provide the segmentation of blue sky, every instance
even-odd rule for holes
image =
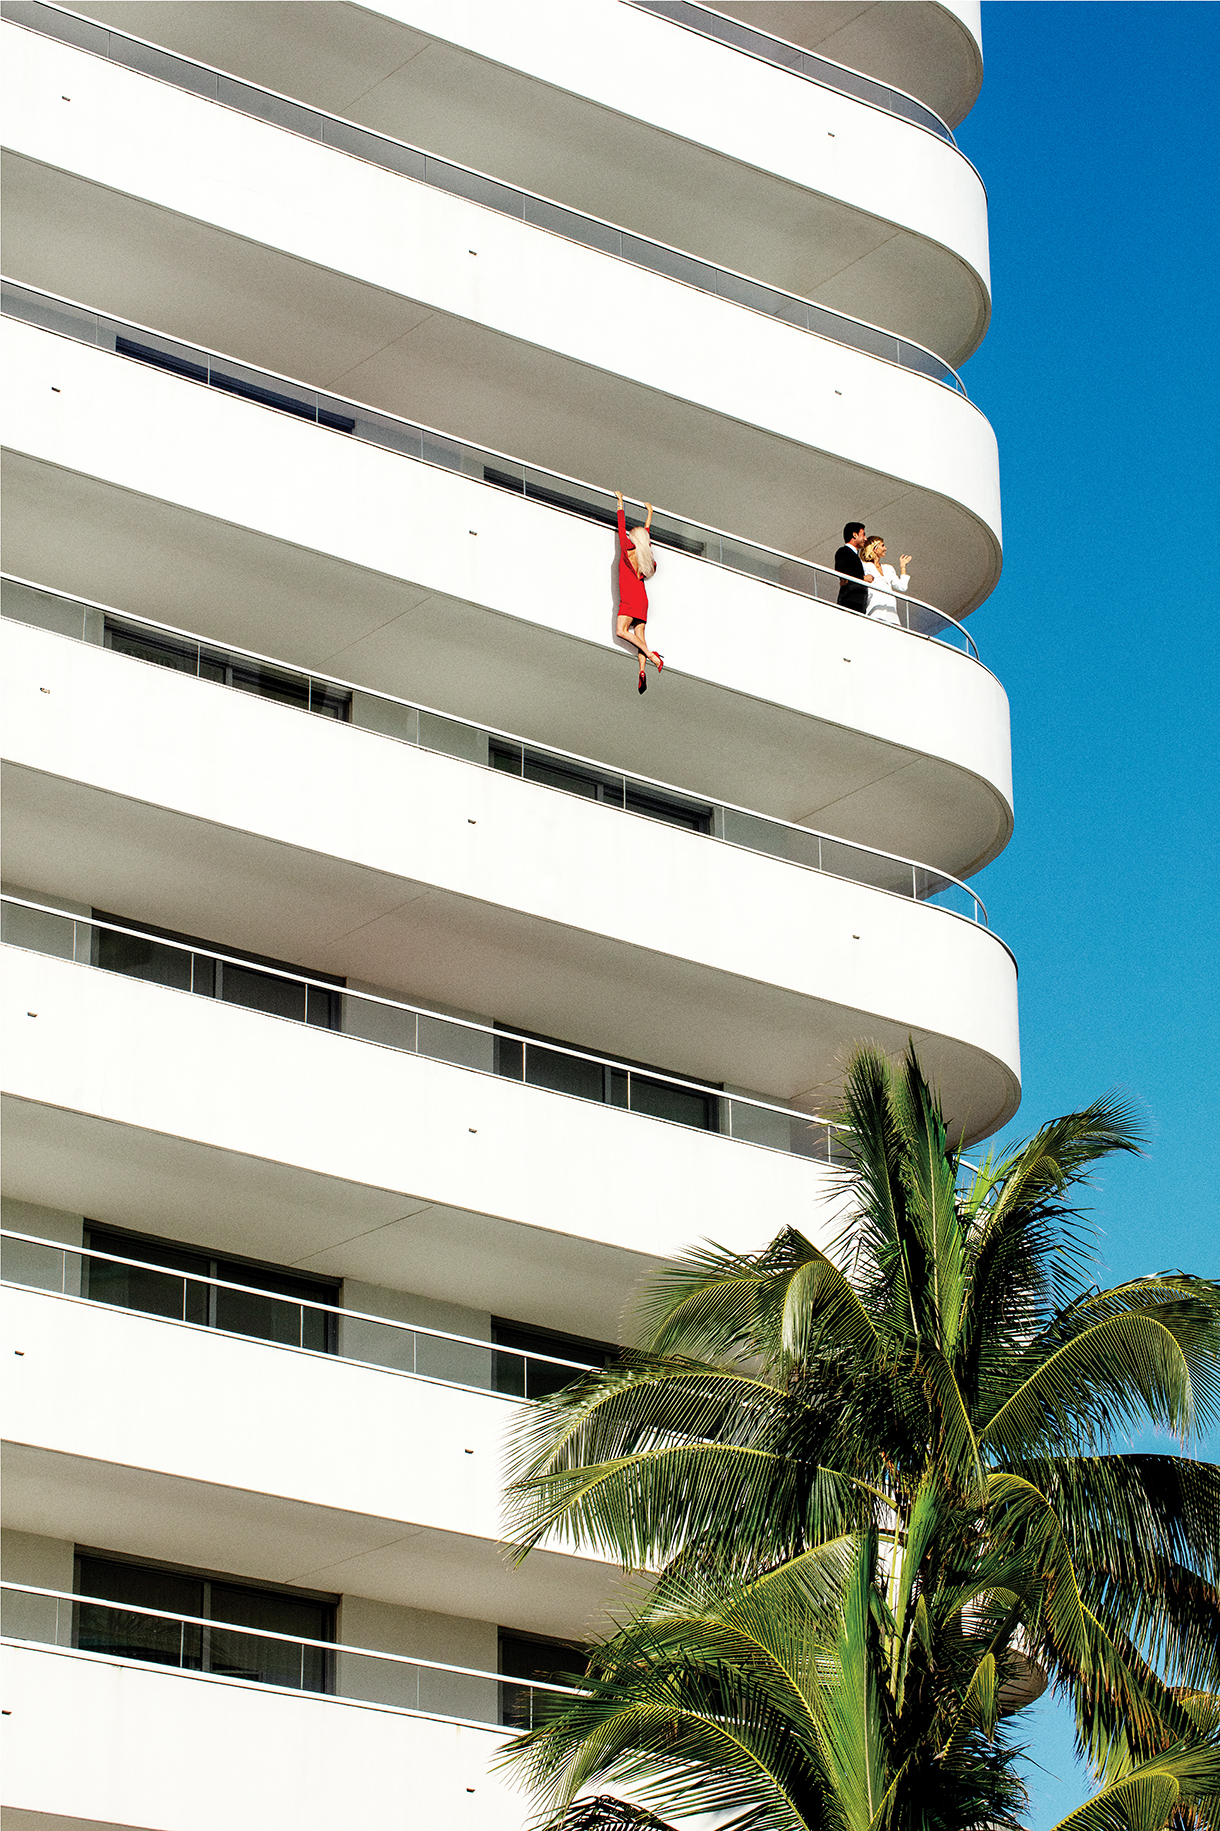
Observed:
[[[969,627],[1011,698],[1017,827],[1008,851],[975,881],[1019,961],[1024,1101],[1007,1139],[1118,1084],[1145,1109],[1153,1141],[1147,1157],[1106,1167],[1093,1194],[1105,1283],[1172,1265],[1220,1277],[1218,1180],[1205,1167],[1220,1107],[1220,743],[1220,507],[1215,72],[1220,65],[1220,7],[1206,2],[987,0],[982,9],[986,76],[981,98],[956,135],[988,184],[994,313],[989,336],[962,378],[998,433],[1006,554],[1002,582]],[[1045,1702],[1022,1723],[1030,1755],[1031,1827],[1044,1831],[1086,1797],[1063,1710]]]

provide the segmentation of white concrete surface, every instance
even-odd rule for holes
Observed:
[[[831,0],[720,0],[716,9],[905,90],[933,108],[950,127],[956,127],[976,101],[983,75],[981,0]]]
[[[914,337],[954,361],[981,339],[988,313],[986,213],[981,183],[960,154],[905,123],[652,17],[600,0],[574,7],[561,0],[535,0],[525,15],[478,4],[279,5],[273,26],[258,9],[100,0],[84,9],[101,20],[594,215]],[[971,36],[942,9],[914,2],[904,50],[894,45],[898,7],[856,7],[856,44],[884,56],[885,40],[901,61],[959,89],[981,65]],[[821,14],[842,15],[844,7],[820,4]]]
[[[614,638],[616,539],[611,529],[8,319],[0,327],[9,378],[5,415],[8,569],[190,629],[390,691],[707,794],[966,874],[1002,850],[1013,825],[1008,699],[994,675],[962,653],[678,552],[662,552],[651,588],[650,638],[667,656],[667,675],[637,704],[633,666]]]
[[[359,1647],[374,1602],[580,1637],[618,1586],[617,1566],[555,1546],[512,1566],[500,1545],[507,1429],[520,1408],[509,1399],[75,1299],[6,1286],[3,1291],[4,1338],[12,1364],[5,1424],[5,1523],[23,1532],[240,1576],[362,1595],[369,1607],[350,1620],[341,1637]],[[420,1645],[409,1650],[454,1664],[485,1663]],[[362,1543],[361,1524],[374,1522],[372,1543]]]
[[[503,1738],[494,1731],[306,1694],[291,1694],[237,1681],[191,1675],[79,1653],[10,1645],[5,1650],[12,1714],[3,1798],[20,1831],[38,1831],[61,1820],[166,1831],[211,1831],[218,1823],[263,1831],[331,1831],[334,1824],[358,1822],[362,1831],[429,1831],[441,1825],[463,1831],[517,1831],[529,1821],[528,1799],[490,1769]]]
[[[209,940],[289,960],[409,998],[731,1086],[818,1112],[835,1091],[845,1051],[863,1033],[901,1049],[903,1030],[917,1034],[941,1069],[946,1110],[972,1137],[991,1129],[1019,1086],[1015,962],[996,935],[943,909],[589,802],[548,788],[12,623],[5,671],[6,879]],[[355,1008],[361,1034],[380,1033]]]
[[[550,1235],[551,1279],[564,1279],[566,1240],[624,1249],[641,1267],[708,1235],[743,1250],[790,1223],[819,1233],[828,1225],[829,1172],[810,1161],[528,1086],[14,948],[6,948],[3,1008],[8,1028],[6,1091],[24,1104],[100,1120],[138,1134],[203,1145],[229,1159],[227,1180],[259,1179],[245,1164],[271,1163],[388,1194],[395,1233],[378,1230],[398,1275],[368,1266],[358,1242],[339,1272],[479,1308],[492,1283],[477,1251],[468,1267],[463,1261],[468,1220],[487,1216]],[[241,1250],[266,1260],[331,1272],[337,1240],[327,1219],[303,1204],[296,1217],[269,1204],[261,1223],[247,1213]],[[32,1172],[15,1152],[13,1195],[68,1208],[55,1164],[47,1165],[40,1187],[20,1186]],[[146,1228],[138,1153],[129,1147],[128,1223]],[[448,1255],[411,1216],[436,1206],[447,1219]],[[502,1291],[512,1287],[514,1245],[512,1227],[500,1248]],[[163,1230],[205,1243],[216,1237],[177,1223]],[[546,1322],[502,1297],[498,1312]],[[82,1200],[81,1209],[99,1219],[119,1219]]]
[[[918,533],[930,598],[955,614],[973,607],[993,588],[1001,569],[998,473],[994,435],[983,416],[959,394],[910,372],[360,161],[20,29],[6,27],[7,145],[22,158],[9,179],[10,256],[17,275],[98,306],[189,337],[202,305],[223,319],[223,335],[203,340],[252,362],[270,342],[279,370],[301,373],[284,347],[282,295],[291,286],[317,356],[303,368],[309,379],[575,475],[626,474],[629,492],[792,551],[833,542],[846,515],[880,508]]]

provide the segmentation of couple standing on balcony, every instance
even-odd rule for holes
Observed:
[[[867,536],[864,524],[849,521],[844,528],[844,544],[835,552],[834,571],[847,575],[840,584],[837,601],[839,606],[896,626],[900,624],[894,592],[906,592],[910,583],[908,569],[912,555],[901,555],[901,576],[884,561],[886,548],[882,536]]]

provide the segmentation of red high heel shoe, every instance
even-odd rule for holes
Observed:
[[[658,673],[664,670],[664,656],[658,651],[654,653],[654,660]]]
[[[645,693],[647,689],[646,672],[646,663],[642,660],[640,666],[637,691],[641,694]]]

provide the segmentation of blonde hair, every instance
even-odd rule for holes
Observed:
[[[884,537],[877,535],[871,537],[866,541],[861,554],[862,560],[866,562],[876,564],[875,551],[878,546],[885,544]]]
[[[644,579],[651,578],[656,570],[656,561],[652,548],[649,532],[642,524],[628,530],[638,561],[639,576]]]

